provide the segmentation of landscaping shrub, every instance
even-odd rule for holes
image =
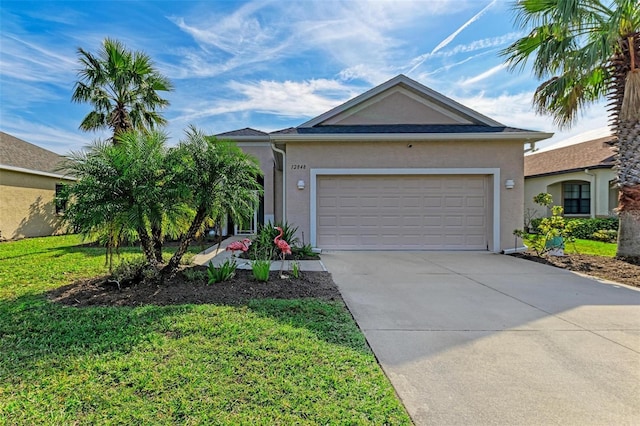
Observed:
[[[543,219],[544,218],[536,218],[531,220],[531,224],[530,231],[532,233],[538,233],[539,231],[539,227]]]
[[[212,263],[210,262],[207,268],[208,280],[208,284],[212,284],[221,282],[226,281],[230,279],[235,275],[235,271],[237,266],[235,259],[228,259],[218,267],[214,267]]]
[[[267,282],[269,278],[269,274],[272,261],[267,259],[268,260],[255,260],[251,262],[252,272],[254,277],[259,281],[263,282]]]
[[[112,274],[113,279],[120,283],[122,285],[128,283],[141,281],[144,277],[144,269],[149,265],[143,257],[137,257],[133,259],[125,259],[120,262],[114,270]]]
[[[521,238],[528,243],[538,256],[542,257],[548,253],[558,249],[564,249],[565,242],[574,242],[573,232],[574,224],[566,221],[563,215],[564,210],[562,206],[553,206],[551,209],[552,216],[541,218],[536,228],[536,234],[532,234],[521,229],[514,230],[513,234]],[[533,198],[534,202],[542,206],[547,207],[551,206],[553,202],[551,195],[547,193],[540,193]]]
[[[286,223],[278,225],[278,224],[267,223],[267,224],[260,226],[254,239],[247,253],[249,259],[263,259],[267,258],[273,260],[278,259],[280,254],[276,248],[273,240],[279,235],[280,231],[276,229],[276,225],[282,227],[283,233],[282,240],[286,241],[292,248],[300,242],[295,235],[298,229],[297,227],[290,225]]]
[[[207,274],[205,271],[199,270],[192,268],[187,268],[182,271],[182,273],[187,281],[195,283],[202,282],[206,280],[207,278]]]
[[[603,230],[605,229],[597,231],[591,235],[590,239],[597,241],[605,242],[610,243],[615,243],[617,240],[617,236],[618,234],[616,230]]]
[[[572,224],[573,229],[572,234],[574,238],[583,239],[594,239],[593,234],[601,230],[607,230],[617,231],[618,227],[618,217],[609,217],[607,218],[591,218],[587,219],[577,218],[566,218],[567,222]],[[544,218],[536,218],[531,221],[531,233],[539,233],[539,227],[543,219]]]
[[[617,231],[618,227],[618,217],[610,217],[608,218],[573,219],[567,219],[568,221],[573,223],[573,237],[581,239],[594,239],[593,234],[601,230],[612,230]]]
[[[304,259],[313,258],[317,258],[318,256],[313,250],[312,246],[309,244],[307,244],[302,246],[296,247],[292,247],[292,253],[295,258]]]

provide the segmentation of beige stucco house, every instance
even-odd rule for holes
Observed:
[[[259,159],[264,175],[264,196],[257,222],[285,221],[299,228],[298,237],[320,249],[459,250],[487,250],[497,252],[514,247],[512,230],[522,227],[524,196],[524,144],[548,138],[551,134],[507,127],[438,93],[403,75],[400,75],[297,127],[269,133],[248,129],[222,133],[217,137],[236,141],[241,148]]]
[[[71,177],[63,175],[58,169],[63,158],[57,154],[0,131],[0,238],[5,239],[16,239],[20,238],[52,235],[62,232],[59,215],[61,206],[57,206],[55,202],[56,192],[62,184],[74,181]]]
[[[525,156],[525,211],[529,213],[537,212],[537,216],[547,215],[548,211],[542,207],[533,203],[533,196],[543,192],[551,194],[556,205],[563,205],[566,217],[605,217],[614,215],[613,209],[617,206],[618,190],[615,185],[613,137],[605,137]]]

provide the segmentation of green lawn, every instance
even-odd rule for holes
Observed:
[[[148,306],[137,308],[76,308],[60,306],[46,301],[44,292],[77,279],[106,273],[103,249],[80,247],[76,236],[31,239],[0,244],[0,424],[362,424],[411,424],[408,417],[350,315],[341,304],[307,300],[284,301],[264,300],[237,307],[210,305]],[[137,256],[135,249],[127,249],[125,256]]]
[[[617,244],[613,243],[606,243],[597,241],[580,239],[576,239],[575,244],[571,243],[566,244],[565,252],[570,253],[587,254],[608,257],[615,257],[616,254]]]

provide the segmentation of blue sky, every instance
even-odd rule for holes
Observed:
[[[510,73],[497,53],[525,33],[514,25],[510,1],[492,0],[356,1],[288,1],[3,1],[0,6],[0,130],[61,154],[77,149],[106,134],[81,132],[77,126],[90,109],[88,104],[73,104],[70,100],[78,69],[77,47],[96,53],[104,37],[119,39],[131,50],[142,50],[153,58],[159,70],[172,81],[176,89],[166,95],[172,104],[164,112],[172,141],[177,142],[190,123],[211,134],[247,127],[268,131],[295,126],[401,73],[506,125],[556,133],[553,143],[590,130],[594,136],[606,128],[607,119],[604,101],[590,108],[571,130],[558,131],[550,117],[534,115],[530,102],[537,83],[528,71]]]

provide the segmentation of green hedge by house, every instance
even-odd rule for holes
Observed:
[[[577,223],[572,234],[575,238],[584,239],[594,239],[593,234],[601,230],[613,230],[617,231],[618,227],[618,217],[608,217],[606,218],[592,218],[588,219],[574,218],[566,218],[567,222]],[[541,218],[537,218],[533,220],[531,225],[532,231],[537,230],[541,220]]]

